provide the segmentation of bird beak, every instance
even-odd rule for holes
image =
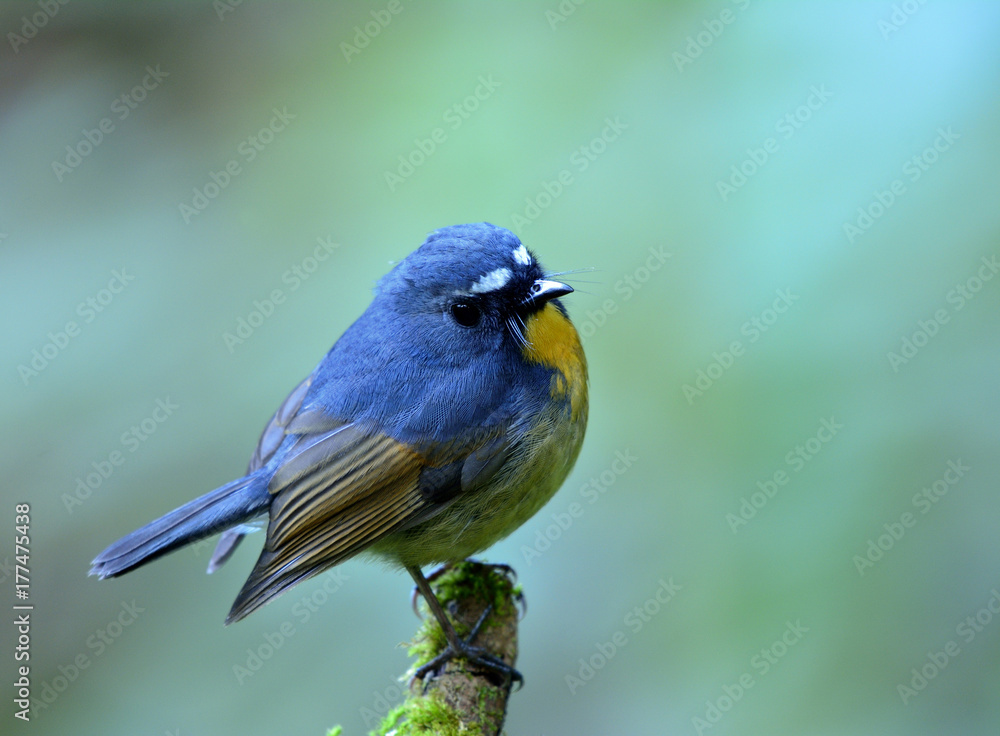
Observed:
[[[544,279],[537,279],[532,285],[528,295],[524,301],[525,305],[541,304],[550,300],[564,296],[573,292],[573,288],[566,284],[561,282]]]

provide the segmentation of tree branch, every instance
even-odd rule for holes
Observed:
[[[407,699],[388,714],[376,734],[428,734],[451,736],[455,734],[479,734],[491,736],[501,733],[512,683],[495,672],[471,666],[465,659],[456,658],[446,662],[439,673],[428,675],[425,681],[413,680]],[[465,561],[452,566],[432,582],[432,587],[460,637],[467,637],[488,607],[493,606],[473,643],[512,668],[517,656],[518,591],[504,568],[476,562]],[[442,652],[447,645],[444,633],[423,602],[424,621],[411,645],[410,654],[417,657],[406,677]]]

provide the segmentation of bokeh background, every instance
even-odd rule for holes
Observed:
[[[3,733],[202,734],[318,734],[336,723],[361,734],[396,698],[414,620],[406,575],[356,561],[296,589],[235,627],[221,623],[261,544],[252,537],[217,575],[203,574],[211,545],[185,550],[116,581],[87,578],[88,560],[121,534],[240,474],[271,411],[366,306],[375,281],[440,225],[485,220],[514,229],[551,270],[584,269],[567,304],[586,341],[592,376],[591,424],[581,459],[563,489],[538,516],[485,556],[516,566],[530,606],[520,629],[525,687],[510,700],[508,734],[996,734],[1000,720],[1000,524],[998,431],[1000,198],[1000,8],[989,2],[423,3],[3,3],[0,19],[0,266],[3,541],[0,597],[14,605],[14,503],[30,503],[33,719],[28,727],[13,717],[14,631],[3,614]]]

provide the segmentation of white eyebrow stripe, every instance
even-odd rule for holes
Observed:
[[[470,293],[488,293],[499,289],[506,285],[512,276],[511,270],[505,267],[496,269],[484,275],[470,287]]]
[[[519,264],[527,266],[531,264],[531,257],[523,243],[516,249],[512,251],[513,259]]]

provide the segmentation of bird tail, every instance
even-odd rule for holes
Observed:
[[[222,486],[172,511],[112,544],[94,559],[89,573],[102,579],[118,576],[176,549],[247,521],[265,512],[271,500],[267,487],[268,479],[266,472],[258,471]]]

